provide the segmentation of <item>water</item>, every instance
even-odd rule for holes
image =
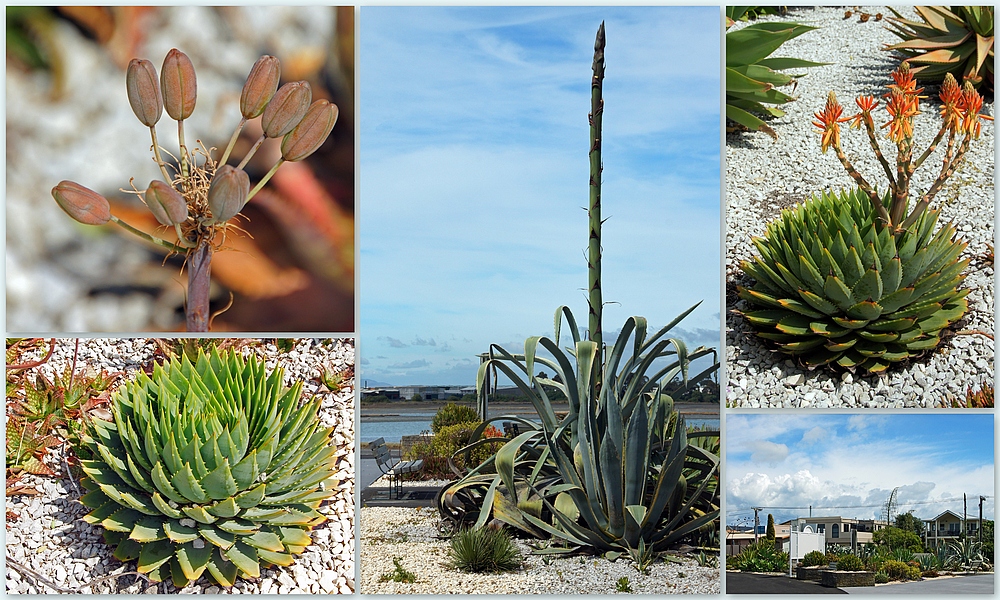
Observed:
[[[365,444],[380,437],[384,438],[387,443],[399,443],[403,435],[418,435],[425,431],[430,432],[432,412],[426,415],[420,414],[410,414],[408,420],[361,420],[361,443]],[[689,426],[719,428],[719,419],[692,418],[685,421]]]

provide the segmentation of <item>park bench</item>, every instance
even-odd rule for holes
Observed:
[[[369,448],[373,455],[381,472],[389,477],[390,488],[388,497],[392,498],[392,493],[395,488],[397,500],[400,496],[401,487],[401,475],[408,473],[414,473],[420,471],[423,466],[423,460],[419,459],[412,461],[397,461],[392,457],[384,439],[380,437],[369,443]]]

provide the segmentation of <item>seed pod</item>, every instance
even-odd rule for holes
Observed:
[[[209,188],[208,197],[209,206],[214,222],[225,222],[240,212],[247,200],[250,188],[249,178],[246,172],[230,165],[224,165],[216,171]]]
[[[309,107],[312,98],[310,85],[305,80],[286,84],[279,88],[263,112],[261,123],[265,136],[269,138],[277,138],[283,136],[292,130],[302,119]]]
[[[280,76],[280,64],[278,58],[268,55],[264,55],[253,66],[242,91],[240,103],[241,112],[244,118],[251,119],[261,115],[276,92]]]
[[[148,60],[133,58],[128,65],[126,81],[128,98],[132,109],[139,120],[148,127],[153,127],[162,115],[163,105],[156,72],[152,63]]]
[[[287,161],[300,161],[315,152],[325,141],[331,132],[339,115],[339,108],[326,100],[317,100],[311,106],[297,126],[283,138],[281,146],[282,157]]]
[[[149,185],[144,195],[144,200],[148,208],[162,225],[169,226],[182,223],[188,218],[188,208],[185,199],[177,190],[161,180],[153,180]]]
[[[192,114],[195,107],[197,90],[195,70],[188,56],[175,48],[170,50],[164,60],[161,70],[161,88],[164,107],[172,119],[180,121],[187,118]]]
[[[104,225],[111,219],[110,206],[108,200],[96,192],[77,183],[64,180],[52,189],[52,194],[57,203],[67,214],[80,223],[91,225]]]

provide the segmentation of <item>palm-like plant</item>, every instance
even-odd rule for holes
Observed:
[[[597,34],[593,67],[591,127],[589,233],[589,339],[582,339],[573,314],[566,306],[556,310],[554,340],[537,336],[526,340],[523,354],[513,354],[494,344],[485,356],[477,376],[477,391],[484,409],[492,374],[499,372],[511,379],[536,408],[539,422],[508,416],[487,419],[472,436],[475,441],[493,420],[517,420],[525,431],[506,443],[497,453],[440,491],[437,508],[446,520],[484,526],[493,518],[539,538],[550,537],[562,543],[547,552],[569,552],[584,549],[631,554],[638,564],[647,564],[656,553],[704,528],[713,527],[718,515],[718,432],[697,432],[689,435],[664,387],[678,376],[691,386],[717,370],[717,362],[696,375],[688,375],[691,362],[716,351],[702,347],[689,351],[683,341],[666,336],[695,306],[650,336],[645,318],[633,317],[626,322],[613,345],[605,347],[602,338],[600,175],[605,32],[603,22]],[[559,347],[560,331],[564,318],[573,342],[566,350]],[[552,407],[559,400],[568,402],[569,412],[560,418]],[[490,440],[479,439],[458,452],[467,454]],[[538,367],[555,374],[551,377],[537,375]]]

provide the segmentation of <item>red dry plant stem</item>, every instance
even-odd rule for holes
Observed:
[[[53,354],[56,343],[56,339],[52,338],[49,345],[49,349],[46,355],[41,360],[12,365],[6,365],[6,370],[20,370],[33,368],[41,365],[47,362]]]
[[[912,163],[909,169],[909,173],[912,175],[918,167],[919,168],[929,155],[933,153],[945,134],[949,129],[946,121],[942,126],[930,145],[917,160]],[[954,136],[954,132],[952,129],[952,136]]]
[[[881,219],[888,223],[889,222],[889,216],[877,193],[858,171],[853,166],[839,145],[834,146],[835,154],[851,177],[857,182],[859,186],[866,194],[872,202]]]
[[[209,324],[209,309],[211,274],[211,264],[212,248],[209,240],[200,240],[196,248],[189,253],[187,258],[188,278],[188,290],[186,312],[186,327],[188,332],[207,332]]]

